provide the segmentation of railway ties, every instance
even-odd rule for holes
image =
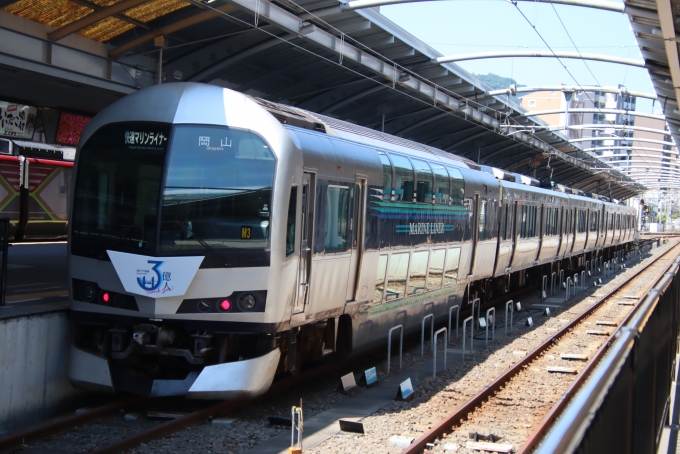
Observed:
[[[592,305],[592,300],[606,289],[601,288],[580,304],[574,299],[559,307],[557,315],[547,319],[534,311],[523,311],[514,315],[515,327],[508,337],[503,335],[503,312],[497,308],[498,313],[496,342],[485,349],[483,330],[481,336],[476,338],[474,355],[464,362],[460,362],[461,340],[450,348],[446,371],[438,367],[438,376],[433,380],[431,365],[422,364],[424,371],[417,376],[406,370],[413,378],[416,395],[414,402],[396,402],[392,401],[395,391],[382,374],[377,390],[389,391],[388,403],[376,401],[373,409],[360,418],[366,429],[366,435],[337,434],[340,428],[332,430],[318,446],[306,445],[305,452],[322,453],[332,445],[355,446],[360,450],[365,449],[378,433],[388,434],[377,442],[384,447],[390,446],[390,438],[402,436],[409,440],[416,440],[436,427],[438,419],[453,408],[469,406],[463,417],[469,419],[454,432],[455,436],[428,441],[435,452],[443,452],[445,446],[455,443],[459,434],[466,440],[457,445],[460,453],[466,452],[467,442],[486,443],[511,444],[515,450],[522,445],[502,427],[501,418],[505,414],[515,415],[513,429],[526,439],[539,427],[541,410],[545,414],[560,396],[551,390],[553,382],[563,384],[574,379],[575,375],[567,370],[561,371],[553,368],[575,369],[580,374],[589,367],[587,360],[596,357],[599,346],[607,342],[607,337],[585,333],[590,330],[608,330],[613,333],[614,327],[597,322],[612,322],[617,309],[630,311],[631,307],[617,304],[621,301],[633,301],[632,296],[639,296],[641,292],[623,289],[620,294],[607,300],[607,313],[598,313],[574,331],[579,333],[579,341],[573,345],[567,343],[560,334],[576,314],[583,312],[583,305]],[[116,444],[102,448],[99,452],[119,452],[139,445],[178,432],[191,425],[201,425],[201,431],[182,432],[181,437],[187,438],[192,432],[205,433],[211,426],[202,423],[209,420],[208,416],[231,416],[237,408],[226,405],[218,408],[206,407],[203,416],[191,415],[161,424],[152,432],[143,431]],[[479,394],[480,389],[493,387],[492,379],[519,362],[523,364],[525,372],[529,374],[530,389],[525,391],[513,382],[505,382],[494,392],[480,400],[469,399]],[[342,406],[329,408],[329,412],[352,411],[353,405],[370,396],[363,394],[354,398],[341,400]],[[535,355],[535,346],[541,337],[556,340],[552,351]],[[406,366],[419,360],[420,346],[415,344],[406,355]],[[537,322],[534,328],[521,326],[529,312]],[[489,401],[498,405],[497,410],[485,416],[482,412]],[[317,377],[331,373],[337,379],[341,374],[328,369],[317,371]],[[616,278],[619,282],[637,270],[630,269]],[[290,385],[274,385],[273,395]],[[235,423],[224,431],[235,432],[240,426]],[[662,265],[669,262],[655,254],[656,261]],[[539,378],[536,371],[549,375],[547,379]],[[280,436],[290,437],[289,430],[282,430]],[[531,414],[531,420],[522,420],[526,414]],[[465,378],[474,370],[471,381]],[[379,354],[384,359],[384,347]],[[249,404],[260,405],[261,400]],[[305,419],[306,424],[315,418]],[[438,366],[444,362],[439,357]]]
[[[536,446],[586,377],[606,352],[620,326],[630,320],[637,307],[619,303],[632,301],[638,303],[661,278],[680,252],[680,246],[668,244],[663,253],[659,251],[650,259],[620,275],[589,297],[563,312],[552,322],[564,322],[562,328],[554,331],[554,325],[545,329],[547,335],[544,341],[525,356],[517,355],[515,364],[493,381],[487,381],[472,398],[456,406],[457,410],[446,416],[404,450],[404,454],[420,452],[477,452],[472,435],[481,436],[493,434],[498,446],[486,445],[488,449],[497,448],[500,453],[504,445],[511,445],[514,452],[531,452]],[[511,354],[514,342],[501,349]],[[593,298],[611,287],[617,287],[604,295]],[[566,322],[575,311],[582,311],[578,316]],[[484,364],[481,369],[493,369]],[[462,385],[452,385],[455,389]]]

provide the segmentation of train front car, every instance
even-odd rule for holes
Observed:
[[[115,103],[92,120],[83,135],[76,164],[69,243],[71,316],[79,325],[71,353],[69,375],[76,387],[110,391],[127,391],[151,395],[187,395],[198,398],[236,398],[257,396],[268,389],[282,360],[279,332],[282,320],[289,319],[297,267],[283,261],[294,238],[294,219],[288,219],[288,208],[293,186],[302,182],[302,159],[282,125],[247,96],[214,86],[179,83],[146,88]]]

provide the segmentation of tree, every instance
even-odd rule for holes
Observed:
[[[487,85],[494,89],[503,89],[508,88],[513,84],[519,87],[524,87],[527,85],[518,84],[517,81],[511,78],[507,77],[500,76],[492,73],[489,73],[484,75],[480,74],[473,74],[475,77]]]
[[[517,84],[516,80],[512,79],[512,78],[500,76],[492,73],[489,73],[484,75],[480,74],[473,74],[475,77],[487,85],[494,89],[505,89],[509,88],[513,84],[517,87],[525,87],[526,85],[521,84]],[[518,95],[520,96],[509,96],[513,101],[519,103],[519,99],[523,94]]]

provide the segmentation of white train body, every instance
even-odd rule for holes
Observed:
[[[469,295],[491,295],[525,283],[527,271],[582,267],[586,260],[608,255],[635,239],[635,209],[601,200],[504,180],[516,177],[496,171],[501,180],[470,162],[429,147],[300,110],[273,104],[214,86],[179,83],[148,88],[120,100],[95,117],[84,132],[77,155],[69,237],[71,313],[80,326],[71,355],[70,376],[75,386],[108,391],[124,390],[153,395],[187,395],[199,398],[232,398],[257,396],[268,389],[276,373],[298,371],[302,360],[351,355],[386,341],[388,328],[401,324],[408,333],[418,329],[425,313],[445,320],[452,305],[465,303]]]

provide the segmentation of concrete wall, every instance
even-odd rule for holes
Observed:
[[[72,410],[77,399],[85,397],[84,393],[71,387],[67,377],[69,348],[74,330],[64,311],[45,314],[0,320],[0,434],[4,432],[13,432],[23,427]]]

